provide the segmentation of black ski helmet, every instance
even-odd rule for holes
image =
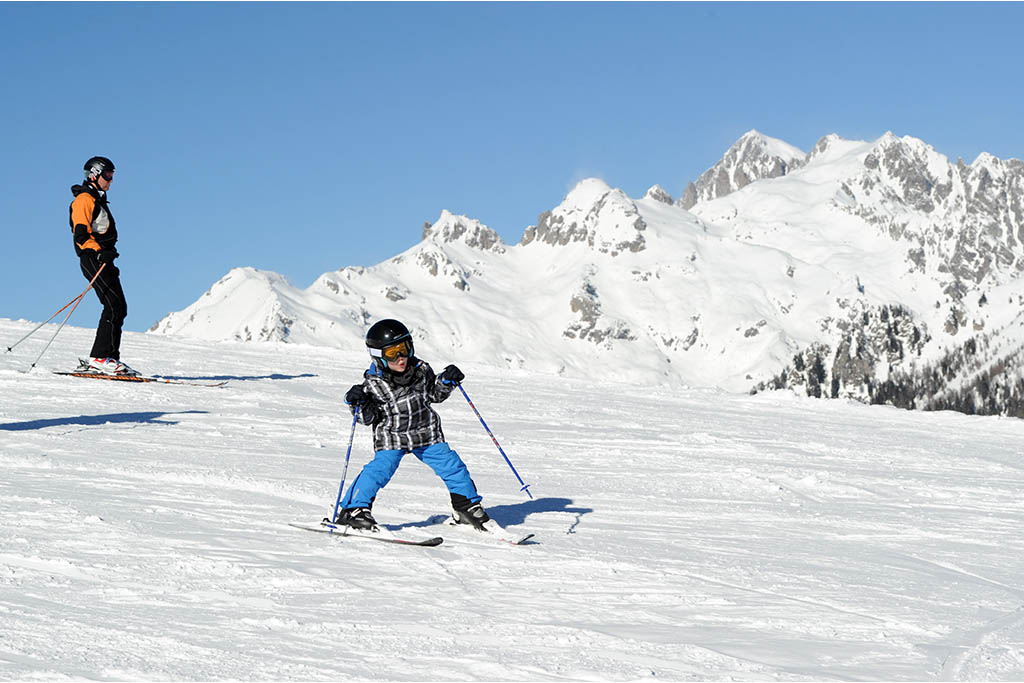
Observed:
[[[370,354],[377,366],[382,370],[387,370],[387,364],[382,354],[383,349],[402,342],[407,342],[409,347],[409,356],[412,356],[414,352],[412,335],[404,324],[394,319],[385,319],[379,321],[369,328],[366,334],[365,343]]]
[[[113,172],[115,169],[113,162],[108,158],[100,156],[94,156],[85,162],[84,166],[85,176],[86,180],[95,181],[99,176],[105,172]]]

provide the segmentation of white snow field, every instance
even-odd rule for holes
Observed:
[[[410,548],[303,532],[287,522],[317,522],[334,507],[351,421],[341,397],[368,363],[362,350],[265,343],[210,342],[128,332],[122,346],[125,361],[146,373],[181,378],[228,378],[225,388],[129,384],[55,376],[49,371],[70,368],[91,345],[92,329],[66,327],[35,370],[26,371],[55,327],[49,325],[0,361],[0,680],[509,680],[1008,680],[1024,678],[1024,421],[948,413],[924,413],[775,394],[748,396],[707,389],[653,388],[618,382],[596,366],[590,382],[464,363],[466,389],[535,496],[529,500],[460,393],[438,407],[450,442],[465,458],[494,518],[511,529],[536,533],[535,543],[519,547],[490,545],[439,524],[447,510],[447,491],[427,467],[409,456],[373,508],[378,520],[407,537],[445,536],[439,548]],[[370,457],[369,429],[357,429],[348,481]],[[27,321],[0,320],[0,341],[5,347],[34,327]],[[460,359],[426,357],[436,369]]]

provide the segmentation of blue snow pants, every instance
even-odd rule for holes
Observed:
[[[369,508],[378,492],[382,488],[389,482],[397,470],[404,455],[411,452],[422,462],[428,465],[444,482],[454,501],[468,501],[467,505],[482,500],[470,476],[468,469],[457,453],[445,441],[417,448],[410,450],[381,450],[376,452],[374,459],[367,463],[350,486],[341,504],[342,509],[364,507]]]

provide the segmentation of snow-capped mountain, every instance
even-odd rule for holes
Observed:
[[[953,164],[920,140],[888,134],[871,143],[847,141],[832,135],[821,139],[791,179],[774,181],[695,207],[694,212],[710,222],[729,227],[732,236],[771,247],[855,276],[859,293],[881,288],[885,307],[866,306],[865,296],[850,301],[848,314],[820,320],[826,337],[804,349],[768,386],[805,386],[809,393],[887,401],[908,407],[992,406],[992,394],[1003,394],[1005,406],[1024,396],[1018,385],[1022,373],[1002,356],[987,356],[986,348],[1016,357],[1024,341],[1016,320],[1022,309],[1020,272],[1024,267],[1024,218],[1020,208],[1024,193],[1024,164],[1016,160],[1003,161],[983,154],[972,164]],[[975,376],[953,377],[948,355],[975,356],[967,365]],[[778,202],[779,186],[790,200],[798,196],[792,189],[793,182],[804,185],[801,202]],[[937,363],[946,378],[939,382],[933,369]],[[986,381],[979,384],[976,376],[985,368]]]
[[[699,203],[727,195],[761,179],[780,177],[802,166],[806,156],[804,152],[780,140],[766,136],[752,129],[740,138],[726,153],[720,161],[703,173],[697,181],[688,184],[679,200],[679,205],[688,210]]]
[[[1018,317],[1024,309],[1024,163],[983,155],[971,164],[952,163],[921,140],[887,134],[874,141],[853,141],[826,135],[809,153],[751,130],[676,201],[658,184],[637,200],[597,179],[584,180],[511,246],[478,220],[446,211],[424,229],[421,243],[373,267],[347,267],[323,275],[306,290],[293,287],[277,274],[242,268],[233,270],[197,302],[159,322],[152,331],[214,339],[271,340],[359,347],[367,325],[383,316],[401,319],[413,329],[419,355],[442,362],[470,360],[503,366],[643,383],[682,383],[737,391],[792,386],[811,394],[924,406],[923,392],[896,388],[957,349],[1000,349],[1001,358],[1013,358],[1022,344]],[[972,378],[947,378],[944,392],[971,385],[981,370],[974,368]],[[998,367],[1012,397],[1015,365],[1003,362]],[[970,363],[989,366],[986,356]]]

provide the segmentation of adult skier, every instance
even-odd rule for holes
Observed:
[[[120,346],[123,323],[127,314],[127,304],[119,276],[119,270],[113,263],[118,256],[116,248],[117,236],[116,224],[108,205],[107,193],[112,183],[115,169],[113,162],[106,157],[95,156],[84,162],[85,180],[82,185],[75,185],[71,188],[74,198],[70,206],[70,220],[75,250],[79,258],[81,271],[88,281],[94,280],[93,287],[103,307],[86,369],[107,374],[134,375],[139,374],[120,360]]]
[[[371,326],[364,339],[372,361],[361,384],[352,385],[344,397],[353,412],[359,407],[358,421],[373,428],[375,456],[353,481],[343,499],[336,523],[358,529],[375,529],[377,524],[370,512],[377,492],[391,480],[405,454],[411,453],[430,467],[444,482],[450,494],[454,521],[484,529],[484,524],[490,521],[467,467],[445,440],[438,415],[430,404],[445,401],[465,376],[455,365],[449,365],[437,376],[428,364],[414,355],[413,338],[406,326],[397,320],[384,319]]]

